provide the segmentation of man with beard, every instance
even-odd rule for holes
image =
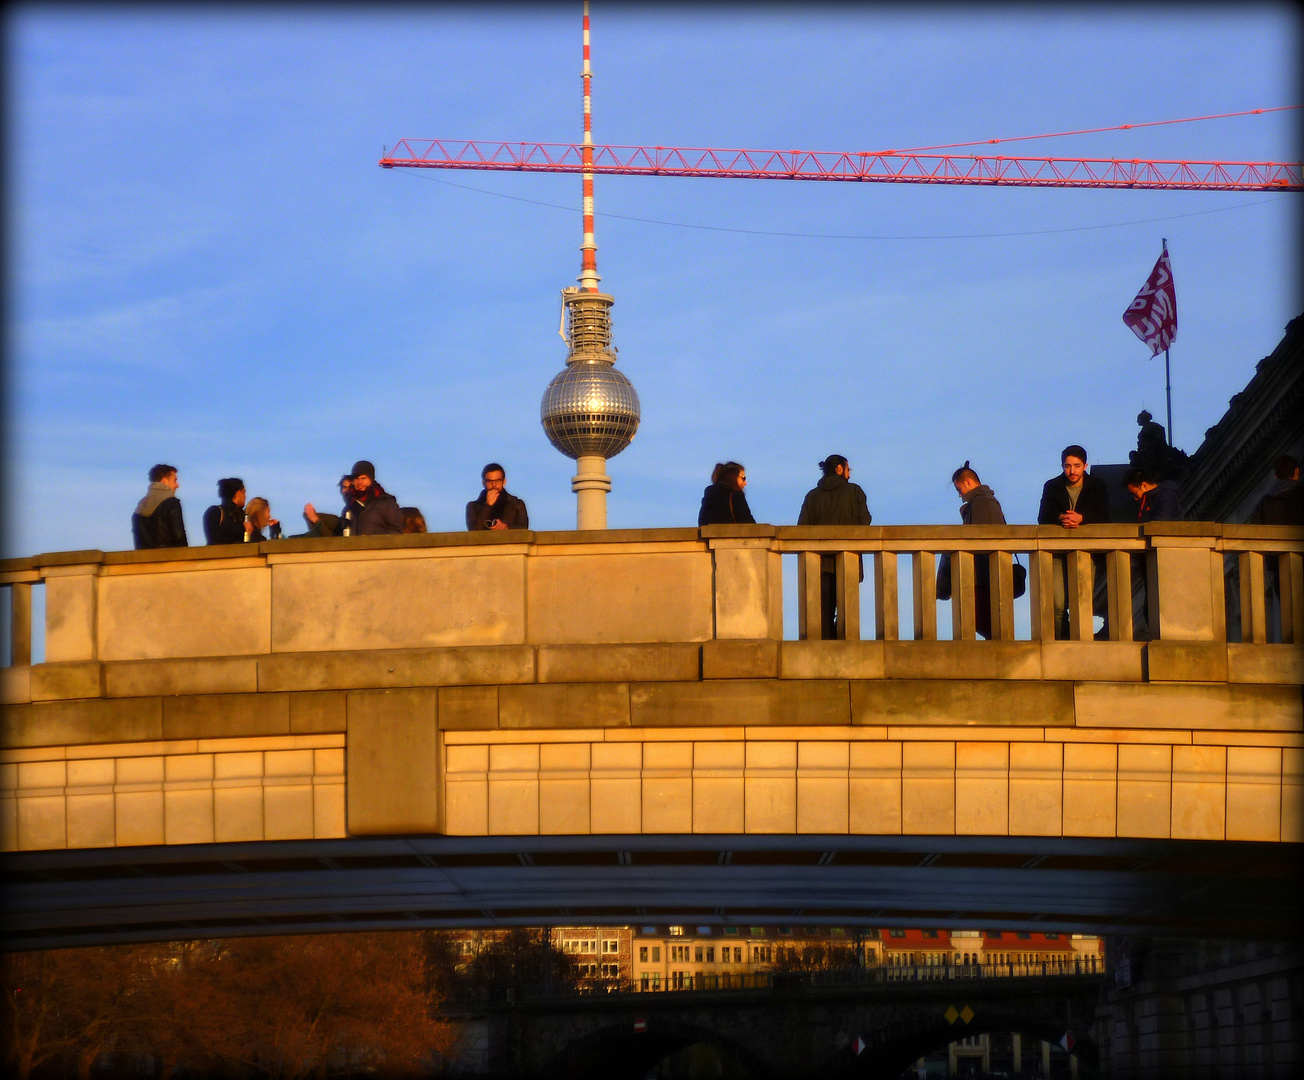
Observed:
[[[375,469],[370,461],[362,460],[355,462],[350,474],[353,482],[353,490],[341,516],[341,536],[398,535],[402,533],[402,512],[395,497],[389,494],[375,480]]]

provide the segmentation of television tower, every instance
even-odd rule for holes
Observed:
[[[618,355],[611,343],[610,309],[615,297],[599,291],[594,231],[591,111],[590,32],[588,0],[583,1],[583,140],[582,147],[583,235],[580,286],[562,289],[564,336],[569,349],[563,370],[551,380],[541,401],[541,423],[552,445],[578,464],[570,485],[577,496],[577,529],[584,530],[607,528],[606,498],[612,483],[605,471],[606,461],[627,447],[640,425],[640,403],[632,383],[614,367]]]

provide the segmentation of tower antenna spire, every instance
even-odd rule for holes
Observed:
[[[579,278],[581,290],[597,293],[600,279],[596,267],[596,244],[594,236],[593,159],[593,147],[591,123],[591,85],[589,0],[583,0],[583,56],[582,77],[583,99],[583,123],[582,162],[584,169],[582,176],[583,222],[582,269]]]

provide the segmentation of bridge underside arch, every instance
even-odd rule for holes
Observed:
[[[958,836],[672,835],[597,836],[387,837],[25,852],[0,857],[6,880],[7,918],[0,944],[9,949],[276,933],[564,924],[622,925],[635,921],[718,925],[798,919],[811,925],[1021,928],[1032,922],[1049,931],[1271,939],[1295,934],[1301,845],[1274,843]]]

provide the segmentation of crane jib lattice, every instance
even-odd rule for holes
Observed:
[[[403,139],[378,162],[383,167],[423,168],[629,175],[899,183],[1233,191],[1304,191],[1304,173],[1300,163],[1175,161],[927,154],[908,151],[834,152],[594,145],[591,165],[585,164],[581,144],[565,144]]]

